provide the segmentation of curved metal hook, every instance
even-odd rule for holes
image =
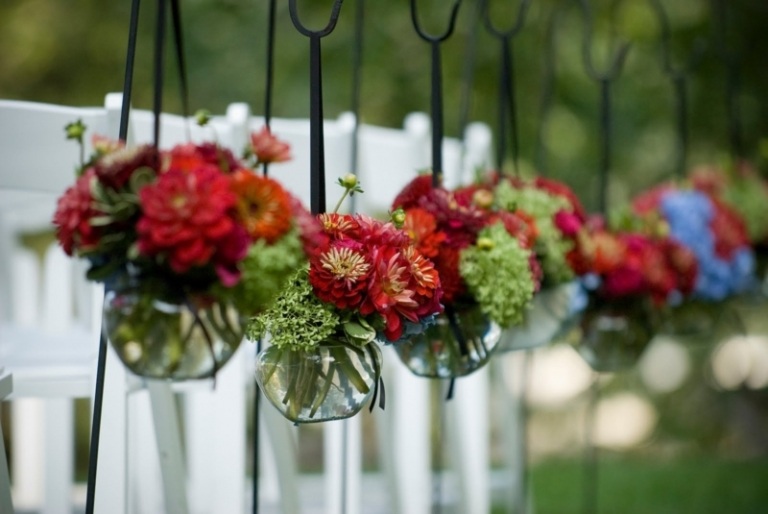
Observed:
[[[308,37],[316,37],[321,38],[331,33],[334,29],[338,20],[343,0],[334,0],[329,21],[325,28],[313,31],[304,26],[299,19],[296,6],[296,0],[289,0],[289,11],[291,19],[296,29],[302,34]]]
[[[694,47],[688,60],[685,64],[675,67],[672,62],[671,51],[671,31],[669,17],[660,0],[649,0],[656,14],[660,25],[661,33],[662,59],[664,72],[668,75],[675,78],[682,76],[694,68],[699,64],[708,45],[703,38],[698,38],[694,43]]]
[[[418,20],[417,9],[417,0],[411,0],[411,16],[413,25],[418,35],[427,42],[434,43],[440,43],[450,37],[454,30],[458,12],[462,0],[455,0],[451,12],[449,26],[444,34],[436,36],[427,33],[422,29]]]
[[[483,0],[483,9],[484,13],[483,20],[485,26],[489,32],[498,38],[503,39],[510,39],[516,36],[522,28],[524,23],[526,14],[532,0],[522,0],[519,6],[517,16],[514,25],[510,28],[506,30],[499,29],[493,25],[490,15],[490,0]]]
[[[597,71],[592,60],[591,45],[593,38],[593,28],[594,22],[591,10],[589,6],[588,0],[580,0],[585,20],[585,26],[582,50],[583,58],[587,74],[595,81],[608,81],[616,79],[620,73],[631,45],[630,43],[624,42],[620,44],[618,49],[614,53],[611,61],[606,71],[602,72]]]

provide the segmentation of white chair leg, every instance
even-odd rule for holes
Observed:
[[[157,380],[147,380],[147,386],[151,403],[159,458],[162,477],[165,502],[165,513],[170,514],[189,514],[186,488],[186,474],[181,441],[181,434],[173,392],[169,383]]]
[[[0,512],[5,512],[10,513],[14,512],[11,492],[11,488],[8,464],[2,428],[0,424]],[[12,377],[8,374],[4,374],[0,369],[0,404],[12,391]]]
[[[460,512],[484,513],[490,511],[489,471],[489,453],[490,449],[488,397],[489,391],[489,370],[487,366],[457,381],[455,387],[454,398],[447,402],[448,416],[449,421],[446,429],[451,442],[452,458],[458,477],[461,496]]]
[[[380,459],[381,459],[381,470],[385,479],[390,512],[402,512],[402,500],[399,496],[399,483],[396,465],[395,453],[397,449],[394,445],[393,433],[394,419],[392,401],[390,397],[385,410],[374,409],[373,415],[376,426]],[[392,364],[383,366],[382,371],[384,383],[388,394],[396,389],[396,375],[394,370],[401,366],[396,362],[397,357],[391,348],[384,348],[384,362],[392,362]]]
[[[393,442],[397,487],[397,496],[400,500],[400,512],[404,514],[422,514],[430,512],[431,504],[430,426],[429,420],[430,406],[429,396],[430,381],[413,375],[404,365],[397,365],[394,375],[395,379],[392,384],[393,393],[390,405],[393,418]]]
[[[127,514],[127,484],[128,456],[127,439],[128,435],[127,416],[126,370],[112,348],[108,345],[102,410],[98,465],[94,504],[94,511],[118,514]]]
[[[45,434],[44,403],[42,399],[23,398],[14,400],[11,404],[12,414],[11,419],[12,433],[11,446],[13,455],[23,455],[24,459],[14,458],[12,463],[13,491],[16,508],[20,510],[36,510],[41,508],[44,491],[44,454]]]
[[[217,377],[215,390],[191,392],[185,395],[185,419],[189,480],[190,502],[195,513],[226,514],[245,511],[245,419],[244,352],[241,348]]]
[[[70,514],[72,505],[73,468],[74,456],[74,428],[73,401],[68,398],[45,399],[45,455],[46,460],[44,476],[45,490],[44,506],[42,510],[43,514]]]
[[[362,454],[361,419],[359,415],[348,419],[327,424],[324,428],[326,480],[326,512],[333,514],[340,512],[347,512],[352,513],[361,512],[361,492]],[[346,450],[346,463],[344,458]],[[346,479],[346,484],[341,483]]]
[[[263,450],[268,447],[270,455],[263,455],[268,458],[274,463],[275,475],[278,481],[281,510],[283,514],[299,514],[301,506],[298,485],[298,470],[296,462],[297,446],[294,436],[295,428],[270,405],[265,400],[262,404],[260,419],[263,421],[269,444],[265,444],[266,440],[262,438],[262,454],[267,453]],[[266,475],[262,473],[262,478]]]
[[[128,465],[129,481],[128,498],[129,504],[128,513],[133,514],[138,514],[160,512],[164,512],[162,481],[154,428],[148,390],[142,388],[128,395],[128,426]]]

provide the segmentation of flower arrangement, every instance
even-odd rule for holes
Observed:
[[[743,291],[752,284],[754,276],[754,255],[750,246],[746,226],[738,213],[716,198],[700,190],[677,187],[669,183],[656,187],[636,197],[633,203],[633,210],[648,222],[661,224],[661,229],[669,234],[669,238],[685,248],[694,255],[697,271],[691,292],[692,298],[710,301],[718,301]]]
[[[257,312],[267,307],[292,271],[304,261],[305,249],[310,243],[297,220],[305,215],[302,206],[274,180],[257,175],[228,150],[214,143],[182,144],[164,152],[148,145],[129,148],[122,143],[95,137],[95,154],[79,168],[76,182],[60,197],[53,219],[59,241],[67,254],[86,258],[90,264],[88,279],[105,282],[108,293],[105,309],[105,328],[123,361],[136,373],[177,378],[197,378],[213,374],[236,348],[243,336],[241,315]],[[69,136],[81,141],[83,125],[68,125]],[[254,163],[264,162],[258,151],[250,149]],[[190,355],[190,345],[200,345],[199,355]]]
[[[352,416],[373,390],[365,374],[377,385],[380,364],[375,341],[397,342],[429,325],[441,310],[442,287],[435,266],[415,247],[407,233],[397,226],[402,222],[402,213],[394,213],[394,221],[382,222],[364,215],[339,214],[334,212],[318,215],[322,239],[309,256],[309,263],[293,276],[290,286],[281,293],[272,308],[252,319],[246,333],[250,339],[269,336],[272,346],[260,356],[260,382],[266,394],[288,419],[308,422],[329,420],[323,410],[327,397],[343,388],[345,383],[351,384],[350,396],[359,396],[361,400],[339,412],[329,414],[332,418]],[[348,193],[361,191],[353,174],[339,180],[345,191],[339,205]],[[295,386],[284,388],[280,369],[289,369]],[[334,364],[319,365],[320,352],[329,352]]]
[[[531,224],[513,212],[493,212],[484,191],[477,189],[464,189],[453,192],[433,185],[431,176],[420,176],[411,181],[394,200],[392,209],[402,209],[405,214],[405,228],[418,249],[433,260],[443,286],[446,311],[444,321],[422,340],[428,351],[446,349],[446,341],[457,339],[458,351],[455,359],[445,358],[443,365],[437,360],[420,367],[426,357],[415,354],[414,341],[399,348],[401,358],[419,375],[455,376],[473,371],[488,359],[500,336],[499,326],[506,327],[521,323],[526,309],[538,287],[538,268],[531,249]],[[472,332],[487,333],[476,338]]]
[[[462,303],[477,303],[486,315],[501,326],[508,326],[520,322],[525,309],[538,285],[536,265],[531,253],[530,225],[515,213],[495,213],[481,207],[483,201],[470,197],[461,190],[454,193],[438,187],[432,187],[430,176],[420,176],[407,185],[393,203],[393,209],[403,209],[406,218],[405,228],[419,250],[433,259],[443,284],[445,304]]]
[[[768,252],[768,219],[765,215],[765,206],[768,201],[768,183],[762,178],[757,170],[747,161],[742,161],[733,165],[721,167],[709,166],[701,166],[693,169],[688,176],[694,189],[704,192],[740,215],[744,223],[749,241],[751,242],[760,263],[760,275],[764,277]]]

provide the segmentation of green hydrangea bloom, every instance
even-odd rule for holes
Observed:
[[[268,244],[263,240],[259,240],[250,247],[247,257],[241,262],[242,277],[236,286],[230,290],[230,295],[234,298],[235,304],[240,311],[249,315],[257,314],[267,309],[285,286],[289,278],[307,262],[298,230],[294,228],[273,244]]]
[[[496,207],[509,211],[519,209],[534,218],[538,232],[535,250],[544,274],[544,282],[547,286],[559,284],[573,279],[574,275],[566,259],[566,255],[573,247],[573,242],[563,236],[561,232],[554,223],[554,216],[558,211],[571,207],[566,199],[534,187],[515,188],[507,181],[502,181],[497,187],[494,194]]]
[[[462,251],[460,258],[460,273],[482,311],[491,319],[505,328],[522,322],[526,310],[533,297],[534,289],[534,281],[530,268],[529,259],[530,251],[520,246],[517,240],[508,233],[502,224],[498,223],[481,230],[478,239],[478,244]]]
[[[765,216],[766,194],[764,187],[759,181],[761,179],[744,179],[732,178],[725,190],[725,202],[743,217],[750,240],[763,242],[768,238],[768,216]]]
[[[302,267],[291,279],[269,309],[250,320],[246,328],[246,337],[251,340],[262,338],[269,332],[271,343],[277,347],[305,351],[310,350],[335,333],[340,323],[340,319],[334,307],[319,300],[314,293],[308,279],[308,267]]]

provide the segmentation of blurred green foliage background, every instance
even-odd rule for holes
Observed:
[[[584,21],[579,0],[534,0],[522,30],[514,40],[521,156],[575,187],[589,206],[595,206],[595,177],[599,154],[598,85],[585,74],[582,52]],[[27,0],[5,0],[0,6],[0,97],[76,105],[100,105],[105,93],[122,89],[130,2]],[[724,31],[716,0],[662,1],[672,28],[672,61],[678,67],[686,64],[698,44],[705,49],[689,76],[690,163],[717,162],[730,153],[726,97],[727,68],[722,55],[725,47],[739,84],[736,102],[745,156],[759,158],[759,138],[768,135],[767,109],[768,69],[765,64],[767,5],[763,0],[728,0]],[[673,172],[677,139],[672,85],[662,68],[660,25],[650,0],[592,1],[595,19],[594,40],[590,47],[597,67],[602,69],[619,41],[632,43],[624,70],[613,88],[613,203]],[[256,114],[264,111],[267,0],[186,0],[182,4],[193,110],[202,107],[221,113],[230,101],[248,101]],[[411,25],[408,0],[366,1],[361,117],[367,123],[397,127],[408,112],[429,109],[429,46],[417,37]],[[459,135],[466,60],[473,60],[469,120],[487,121],[495,128],[497,121],[497,82],[501,44],[476,20],[480,0],[464,0],[454,35],[443,46],[446,134]],[[286,1],[278,1],[274,116],[305,118],[308,114],[308,43],[292,26]],[[323,41],[325,114],[331,118],[350,107],[355,0],[345,1],[336,31]],[[145,108],[151,106],[151,73],[155,2],[142,4],[133,105]],[[440,33],[446,25],[451,4],[448,0],[419,0],[420,17],[428,30]],[[325,25],[332,0],[298,0],[300,14],[310,27]],[[165,110],[179,112],[178,79],[171,49],[167,49]],[[512,26],[520,0],[490,0],[490,13],[497,27]],[[554,51],[548,51],[547,27],[555,10]],[[542,111],[542,91],[552,83],[552,99]],[[469,53],[475,31],[474,55]],[[545,72],[552,65],[554,76]]]
[[[714,341],[695,350],[693,371],[683,387],[671,394],[655,397],[638,384],[636,374],[616,375],[609,388],[631,390],[651,399],[660,419],[652,440],[634,452],[645,457],[638,469],[607,454],[606,489],[616,494],[604,500],[607,512],[728,512],[763,512],[768,444],[768,398],[764,390],[719,390],[703,377]],[[585,74],[582,50],[584,22],[579,0],[533,0],[523,29],[514,40],[521,155],[529,167],[568,182],[591,209],[597,206],[596,181],[600,145],[598,85]],[[768,3],[763,0],[728,0],[724,31],[716,8],[718,0],[662,0],[672,26],[671,57],[676,66],[684,65],[699,45],[704,51],[688,77],[689,93],[690,165],[722,162],[734,153],[729,137],[727,102],[728,61],[738,84],[734,111],[742,136],[742,154],[764,166],[768,153],[760,138],[768,137]],[[101,105],[106,93],[122,90],[130,1],[3,0],[0,4],[0,98],[78,105]],[[613,168],[609,201],[615,206],[634,192],[673,175],[678,141],[672,83],[662,67],[660,24],[650,0],[594,1],[594,39],[589,47],[597,66],[602,69],[621,40],[632,43],[624,69],[613,87]],[[257,115],[264,111],[267,0],[183,0],[182,5],[192,109],[205,108],[220,114],[230,102],[247,101]],[[366,1],[361,118],[366,123],[398,127],[407,113],[429,110],[429,46],[417,37],[411,25],[408,0]],[[500,45],[477,20],[478,0],[463,0],[455,33],[443,46],[446,135],[459,136],[467,62],[473,63],[468,120],[497,124]],[[308,117],[308,40],[296,32],[289,19],[287,0],[278,0],[274,117]],[[331,118],[350,108],[355,0],[346,0],[335,32],[323,41],[325,115]],[[535,494],[543,512],[578,512],[579,450],[564,453],[568,464],[547,463],[534,469]],[[133,106],[150,109],[152,94],[152,53],[155,1],[142,4]],[[421,19],[430,33],[444,30],[451,4],[449,0],[419,0]],[[165,111],[180,112],[177,71],[169,44],[166,62]],[[302,17],[309,26],[320,27],[326,22],[332,0],[298,0]],[[512,26],[520,0],[488,0],[495,26]],[[700,501],[681,502],[687,483],[714,484],[699,494]],[[716,488],[731,479],[741,484],[738,505],[727,501],[734,487]],[[641,495],[634,509],[627,505],[627,489]],[[754,464],[733,465],[720,462],[720,457],[744,459]],[[546,29],[556,12],[552,51]],[[542,93],[552,86],[552,97],[542,105]],[[665,457],[685,456],[674,468]],[[569,422],[560,416],[553,424]]]

